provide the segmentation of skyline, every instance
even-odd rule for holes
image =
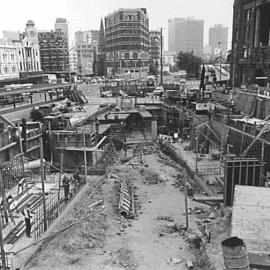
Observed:
[[[9,12],[3,12],[0,18],[0,32],[2,37],[2,30],[18,31],[23,32],[25,28],[26,21],[30,19],[33,20],[38,30],[53,30],[56,17],[68,18],[70,37],[74,41],[74,32],[81,30],[88,30],[92,29],[99,30],[100,20],[110,13],[120,8],[146,8],[148,13],[150,24],[150,30],[156,30],[162,27],[164,28],[165,44],[165,49],[168,49],[168,19],[177,17],[182,18],[193,17],[197,19],[202,19],[205,21],[204,34],[204,44],[208,46],[208,40],[209,28],[217,24],[222,24],[229,28],[228,41],[228,48],[230,48],[232,27],[233,0],[191,0],[187,1],[181,0],[170,0],[166,1],[166,6],[164,3],[153,0],[137,0],[134,4],[134,1],[128,0],[57,0],[59,1],[47,0],[46,2],[35,0],[27,0],[23,1],[17,0],[12,0],[1,3],[1,10],[14,10],[12,18]]]

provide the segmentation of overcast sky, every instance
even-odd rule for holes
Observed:
[[[0,0],[0,8],[1,12],[0,19],[0,34],[3,30],[24,31],[26,21],[29,19],[33,20],[39,30],[50,30],[54,28],[55,17],[63,17],[68,19],[72,37],[74,37],[74,32],[78,30],[99,29],[100,19],[116,9],[121,8],[147,8],[150,20],[150,29],[156,30],[161,27],[165,28],[165,35],[167,35],[168,19],[176,17],[193,17],[205,20],[205,44],[208,44],[208,28],[216,24],[222,24],[229,27],[229,42],[231,39],[232,15],[233,7],[233,0],[139,0],[41,0]],[[167,37],[165,37],[166,49],[167,47]]]

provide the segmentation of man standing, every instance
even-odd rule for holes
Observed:
[[[62,181],[64,189],[65,203],[67,203],[69,196],[69,189],[70,185],[69,180],[66,175],[65,177],[64,175],[63,181]]]
[[[25,209],[24,207],[23,214],[25,219],[26,231],[26,236],[29,238],[31,238],[30,233],[31,235],[31,218],[34,216],[32,216],[30,208],[31,204],[29,203],[28,202]]]
[[[81,185],[81,181],[80,172],[79,168],[78,168],[73,175],[74,180],[75,178],[76,187],[80,188],[78,187]]]

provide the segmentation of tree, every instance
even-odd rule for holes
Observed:
[[[177,67],[178,65],[179,69],[184,70],[186,71],[188,75],[193,75],[198,76],[200,67],[202,62],[201,58],[196,56],[194,56],[193,52],[179,52],[178,56],[177,57]]]

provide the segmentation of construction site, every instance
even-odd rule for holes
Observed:
[[[267,212],[269,203],[266,199],[269,190],[270,145],[268,111],[269,93],[268,89],[232,91],[228,94],[222,89],[195,93],[183,90],[190,89],[200,82],[188,81],[184,84],[164,81],[162,94],[155,95],[156,88],[137,83],[116,81],[103,83],[70,85],[39,89],[46,97],[46,91],[56,98],[46,99],[44,104],[36,106],[26,115],[17,118],[4,108],[0,118],[0,163],[1,217],[0,225],[1,269],[125,269],[129,270],[180,269],[270,269],[269,257],[270,251],[267,241],[270,216]],[[24,211],[27,206],[31,210],[31,236],[27,238]]]

